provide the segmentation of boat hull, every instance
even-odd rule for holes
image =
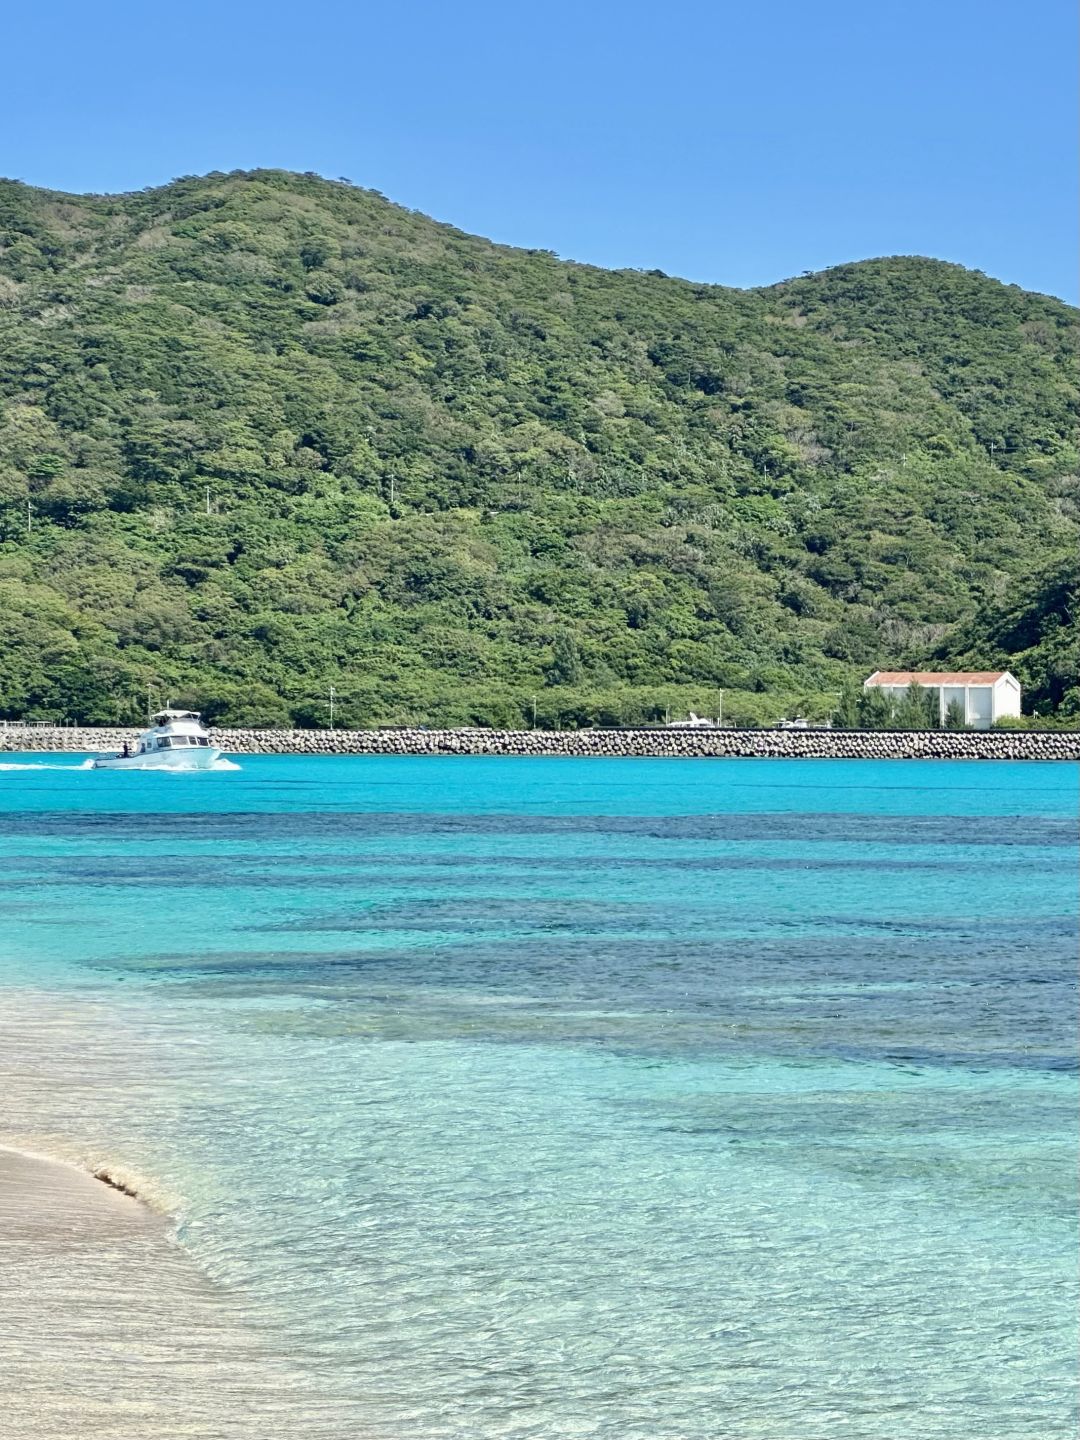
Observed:
[[[204,771],[211,769],[223,752],[214,747],[200,747],[138,754],[125,757],[121,755],[104,755],[95,757],[92,768],[130,770]]]

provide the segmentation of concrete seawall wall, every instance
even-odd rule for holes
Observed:
[[[227,753],[285,755],[468,755],[672,758],[740,757],[767,758],[1080,760],[1080,732],[898,732],[624,729],[567,732],[421,729],[312,731],[221,729],[214,731],[215,742]],[[138,729],[59,727],[0,728],[0,751],[67,752],[115,751],[138,735]]]

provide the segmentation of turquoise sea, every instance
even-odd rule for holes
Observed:
[[[73,757],[7,757],[0,766],[0,1136],[56,1154],[106,1157],[174,1208],[178,1241],[267,1349],[267,1381],[296,1412],[287,1434],[406,1440],[549,1440],[1063,1440],[1076,1434],[1077,766],[1025,763],[242,758],[239,770],[201,775],[89,772]]]

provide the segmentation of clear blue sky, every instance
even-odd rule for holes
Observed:
[[[61,190],[133,190],[185,174],[269,165],[346,177],[472,232],[606,266],[656,267],[695,279],[750,286],[872,254],[917,253],[957,261],[1030,288],[1076,299],[1076,23],[1073,0],[807,0],[674,0],[670,2],[463,0],[286,4],[279,0],[57,1],[11,8],[5,17],[2,173]]]

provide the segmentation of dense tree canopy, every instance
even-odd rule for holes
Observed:
[[[750,293],[562,262],[547,252],[502,248],[394,206],[376,193],[310,176],[262,171],[185,178],[138,195],[74,197],[0,181],[0,713],[106,720],[136,716],[151,692],[196,701],[220,719],[323,724],[332,683],[343,723],[435,721],[515,724],[632,720],[691,707],[749,720],[831,712],[843,685],[873,669],[959,658],[979,666],[1022,656],[1044,706],[1062,705],[1077,679],[1066,641],[1072,611],[1037,633],[1008,618],[1039,602],[1030,585],[1077,543],[1076,316],[1066,305],[937,261],[901,257],[852,264]]]
[[[1013,586],[1006,600],[988,605],[950,636],[950,650],[964,663],[1008,667],[1023,684],[1026,707],[1039,716],[1055,715],[1073,725],[1080,723],[1080,630],[1076,624],[1080,609],[1080,556],[1075,552],[1055,557]]]

